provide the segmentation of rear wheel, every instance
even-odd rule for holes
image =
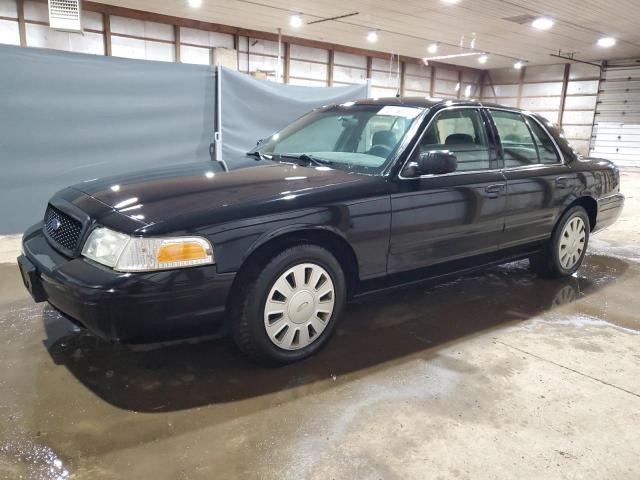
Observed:
[[[241,350],[260,363],[279,364],[294,362],[310,356],[322,347],[334,331],[345,302],[346,286],[344,275],[339,263],[329,251],[316,245],[299,245],[284,250],[251,275],[244,289],[240,292],[231,326],[233,338]]]
[[[589,238],[590,227],[588,214],[582,206],[576,206],[569,209],[558,222],[551,239],[542,252],[530,258],[531,267],[539,275],[545,277],[556,277],[570,276],[579,269],[585,256]]]

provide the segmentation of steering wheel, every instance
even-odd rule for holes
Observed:
[[[387,158],[390,154],[392,152],[392,148],[384,144],[379,144],[371,146],[373,147],[367,152],[371,155]]]

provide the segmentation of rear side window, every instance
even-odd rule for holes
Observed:
[[[522,115],[518,113],[495,110],[489,110],[496,126],[503,147],[504,155],[505,168],[510,168],[531,165],[539,164],[538,152],[529,128]]]
[[[561,161],[556,148],[552,140],[547,132],[534,120],[530,118],[527,118],[527,122],[531,129],[538,151],[540,159],[540,163],[545,164],[553,164],[560,163]]]
[[[486,131],[479,111],[470,109],[459,109],[447,110],[440,114],[425,133],[420,142],[420,152],[424,153],[432,151],[448,151],[457,156],[458,171],[490,170],[490,159]]]

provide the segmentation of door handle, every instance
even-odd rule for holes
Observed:
[[[486,195],[490,198],[495,198],[499,197],[505,186],[504,184],[493,184],[495,185],[490,185],[485,188]]]
[[[567,188],[569,185],[569,178],[567,177],[558,177],[555,181],[556,187],[563,189],[563,188]]]

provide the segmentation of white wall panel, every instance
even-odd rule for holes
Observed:
[[[555,95],[558,96],[562,94],[562,82],[555,82],[553,83],[527,84],[523,84],[522,91],[522,96],[551,96]]]
[[[334,67],[333,78],[334,82],[355,84],[358,83],[363,83],[366,79],[366,71],[358,68],[345,67],[336,65]]]
[[[249,52],[252,54],[263,54],[277,56],[278,52],[278,43],[266,40],[260,40],[251,38],[249,41]]]
[[[580,126],[566,125],[562,127],[566,137],[569,139],[577,139],[588,140],[591,134],[591,126]]]
[[[171,25],[122,17],[111,15],[110,20],[112,34],[122,34],[160,40],[174,41],[174,27]]]
[[[595,110],[597,98],[594,94],[593,96],[576,96],[572,97],[570,96],[566,97],[565,104],[565,110],[581,110],[586,109],[591,110]]]
[[[91,30],[102,31],[104,30],[103,18],[102,14],[94,12],[83,11],[81,16],[82,24],[82,28]]]
[[[48,24],[49,20],[48,15],[48,7],[46,2],[41,2],[30,0],[26,0],[24,3],[24,15],[26,21],[36,21],[45,22]]]
[[[553,110],[557,111],[560,109],[561,97],[537,97],[533,98],[522,98],[521,100],[520,107],[523,109],[532,111]]]
[[[397,72],[398,66],[397,57],[394,57],[393,62],[390,62],[390,58],[383,59],[374,57],[372,60],[372,69],[387,72],[391,69],[393,72]]]
[[[594,111],[565,111],[563,118],[563,124],[572,125],[590,125],[593,123],[594,115]]]
[[[390,73],[375,71],[375,69],[372,73],[372,85],[379,87],[399,88],[399,79],[395,75],[395,73],[389,74]]]
[[[550,82],[557,81],[562,82],[564,75],[564,71],[565,67],[564,64],[553,64],[555,65],[532,66],[527,66],[524,78],[525,82]]]
[[[260,55],[251,54],[249,57],[249,71],[252,72],[259,70],[267,72],[275,72],[277,68],[277,59],[272,57],[268,57]]]
[[[186,45],[181,45],[180,50],[180,58],[182,63],[207,65],[210,64],[210,60],[211,50],[207,47],[197,47]]]
[[[495,103],[506,106],[511,107],[517,108],[518,106],[518,102],[517,98],[497,98],[499,99],[495,99]]]
[[[358,55],[335,51],[334,54],[334,63],[341,65],[355,67],[359,67],[366,70],[367,64],[367,60],[366,56]]]
[[[160,61],[175,61],[175,50],[172,44],[129,38],[112,35],[112,50],[113,56],[128,58],[141,59]]]
[[[73,33],[54,30],[47,26],[27,23],[25,27],[28,47],[47,48],[74,52],[102,55],[104,54],[104,43],[102,35],[88,32],[83,33]]]
[[[491,83],[496,84],[501,84],[518,83],[520,78],[520,71],[516,70],[512,68],[506,68],[504,69],[498,69],[490,70],[489,73],[488,79]]]
[[[493,85],[493,89],[490,87],[485,87],[484,91],[486,96],[497,97],[517,97],[519,89],[517,85]]]
[[[295,60],[290,61],[289,73],[291,77],[302,77],[317,80],[321,80],[326,82],[327,76],[327,66],[319,64]]]
[[[420,64],[407,63],[405,66],[405,74],[413,76],[417,76],[421,77],[430,78],[431,76],[431,67]]]
[[[0,43],[5,44],[16,45],[20,45],[20,39],[18,21],[6,20],[0,19]]]
[[[209,41],[209,32],[203,30],[181,27],[180,30],[180,38],[182,43],[184,43],[201,46],[208,47],[210,46]]]
[[[405,90],[410,90],[420,92],[425,95],[429,93],[430,85],[430,79],[413,76],[405,75]]]
[[[545,118],[553,124],[557,124],[559,119],[559,111],[543,111],[538,113]]]
[[[593,80],[589,81],[569,81],[567,88],[567,95],[580,94],[591,94],[595,95],[598,91],[599,81],[597,80]]]
[[[217,32],[209,32],[209,46],[214,47],[221,47],[229,49],[234,49],[234,42],[233,35]]]
[[[293,85],[309,86],[318,87],[326,87],[326,82],[322,81],[312,80],[306,79],[290,78],[290,82],[289,83]]]
[[[600,68],[596,66],[587,64],[575,63],[571,65],[569,79],[570,80],[595,79],[599,79],[600,75]]]
[[[0,16],[6,17],[17,18],[17,4],[16,0],[0,0]]]
[[[454,69],[443,67],[435,67],[435,75],[436,79],[441,80],[448,80],[457,82],[459,77],[459,71]]]
[[[290,46],[290,54],[291,58],[327,63],[328,61],[328,50],[297,45],[292,43]]]
[[[377,98],[391,97],[395,97],[397,93],[397,89],[389,88],[376,87],[372,87],[371,89],[371,93],[372,97]]]

